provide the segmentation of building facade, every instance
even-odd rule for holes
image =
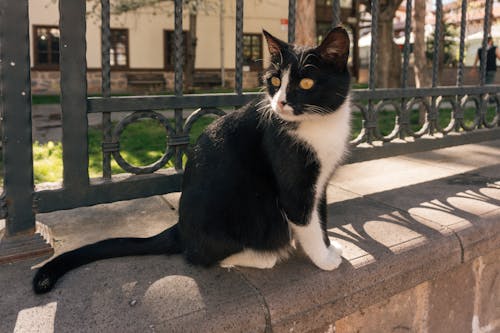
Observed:
[[[112,92],[121,93],[139,91],[168,91],[173,89],[174,44],[173,39],[174,24],[173,11],[173,2],[166,2],[154,8],[145,8],[119,15],[111,15],[110,63],[112,74]],[[225,69],[225,85],[232,86],[235,63],[235,1],[223,0],[223,14],[220,13],[220,1],[213,1],[213,5],[199,11],[197,18],[197,39],[195,69],[197,73],[211,73],[221,79],[221,68]],[[34,94],[50,94],[59,92],[59,53],[58,4],[50,0],[32,0],[30,4],[32,82]],[[258,87],[260,73],[266,64],[267,52],[261,32],[263,28],[283,39],[287,37],[286,19],[288,14],[285,1],[261,1],[251,0],[245,2],[244,14],[244,88]],[[88,88],[90,94],[100,93],[101,43],[100,8],[96,9],[88,2],[87,34],[87,45]],[[183,19],[185,35],[189,27],[189,14],[185,13]]]
[[[157,6],[144,8],[134,11],[111,16],[110,60],[112,81],[111,88],[113,93],[139,93],[172,91],[174,78],[174,30],[173,1],[166,1]],[[235,51],[235,0],[208,0],[205,8],[200,8],[197,15],[195,73],[194,85],[203,88],[221,86],[230,87],[234,85]],[[262,36],[262,28],[286,41],[288,33],[288,0],[248,0],[244,2],[243,45],[244,66],[243,85],[244,89],[252,89],[260,86],[260,74],[267,64],[268,52]],[[58,4],[52,0],[32,0],[30,3],[32,86],[33,94],[54,94],[59,92],[59,53]],[[96,2],[87,1],[87,46],[88,90],[89,94],[99,94],[101,87],[101,43],[100,6],[95,6]],[[184,10],[183,27],[185,38],[184,43],[188,42],[189,16],[188,10]],[[321,0],[317,5],[331,7],[331,0]],[[318,26],[323,27],[326,17],[319,15]],[[342,1],[343,5],[354,6],[352,1]],[[349,15],[350,11],[343,10],[343,15]]]

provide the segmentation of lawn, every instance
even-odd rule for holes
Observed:
[[[125,160],[134,165],[147,165],[153,163],[162,156],[167,140],[164,129],[158,122],[148,119],[139,121],[127,126],[120,139],[120,151]],[[34,166],[35,183],[59,181],[62,176],[62,144],[50,142],[43,144],[36,142],[33,146]],[[98,177],[102,175],[102,154],[101,149],[102,133],[100,129],[89,128],[89,173],[91,177]],[[382,134],[387,136],[395,126],[395,111],[384,111],[379,113],[379,127]],[[204,116],[195,123],[190,134],[190,142],[194,142],[206,126],[212,122],[215,118],[208,116]],[[362,127],[362,115],[356,111],[353,115],[352,128],[352,139],[358,135]],[[451,110],[445,110],[440,111],[438,122],[442,128],[450,122]],[[410,119],[412,131],[417,131],[420,127],[418,123],[418,111],[412,111]],[[468,125],[472,124],[475,112],[472,108],[465,111],[465,120]],[[124,172],[118,164],[112,158],[112,173],[116,174]],[[487,115],[488,122],[495,117],[495,108],[489,108]],[[172,167],[172,162],[168,162],[167,167]]]
[[[161,157],[165,149],[167,139],[165,130],[158,122],[146,119],[138,121],[126,127],[120,138],[120,152],[124,159],[132,165],[143,166],[153,163]],[[62,177],[63,166],[62,161],[62,145],[59,141],[58,143],[50,142],[42,144],[35,142],[33,146],[34,168],[34,173],[35,183],[50,182],[59,181]],[[102,153],[101,149],[102,133],[101,129],[89,128],[88,136],[89,162],[89,176],[96,177],[102,176]],[[194,143],[205,127],[215,119],[209,116],[205,116],[194,123],[190,135],[190,142]],[[112,159],[111,165],[113,174],[123,173],[125,171]],[[168,162],[167,167],[173,167],[172,162]]]

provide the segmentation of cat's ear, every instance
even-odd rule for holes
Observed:
[[[346,30],[340,26],[331,30],[326,36],[322,42],[317,48],[317,50],[323,60],[334,65],[340,69],[344,69],[347,64],[349,53],[350,43],[349,36]]]
[[[263,33],[266,39],[268,46],[269,51],[271,55],[271,57],[279,57],[282,52],[282,50],[286,49],[288,46],[288,44],[275,37],[269,33],[265,30],[263,30]]]

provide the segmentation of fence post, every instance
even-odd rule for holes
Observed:
[[[4,191],[2,195],[1,206],[5,209],[6,221],[5,229],[0,232],[0,263],[12,261],[28,257],[52,253],[52,248],[45,241],[41,235],[48,231],[36,223],[33,202],[34,184],[33,169],[31,110],[31,91],[29,38],[28,0],[2,1],[0,5],[0,64],[1,100],[3,120],[2,125],[2,148],[4,168]]]

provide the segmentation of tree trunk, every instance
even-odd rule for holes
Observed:
[[[377,27],[378,31],[377,40],[378,44],[377,71],[376,84],[378,88],[394,88],[400,86],[401,76],[401,65],[402,61],[401,56],[401,51],[395,43],[393,39],[393,20],[396,10],[403,0],[395,0],[384,6],[381,6],[379,14],[379,18]]]
[[[308,0],[298,0],[297,2],[295,36],[295,42],[300,45],[313,46],[317,45],[316,34],[316,13],[315,9],[316,2]]]
[[[426,1],[414,1],[415,6],[413,16],[414,14],[414,22],[415,26],[414,31],[414,49],[413,47],[414,61],[415,85],[417,88],[428,87],[431,85],[431,77],[428,66],[426,55],[425,30]],[[426,111],[424,107],[420,107],[419,114],[419,123],[422,124],[425,122],[425,113]]]
[[[184,87],[186,91],[189,91],[193,86],[195,67],[197,36],[196,30],[197,28],[197,14],[192,12],[189,15],[189,30],[187,39],[185,42],[187,43],[186,48],[186,57],[184,79]]]

